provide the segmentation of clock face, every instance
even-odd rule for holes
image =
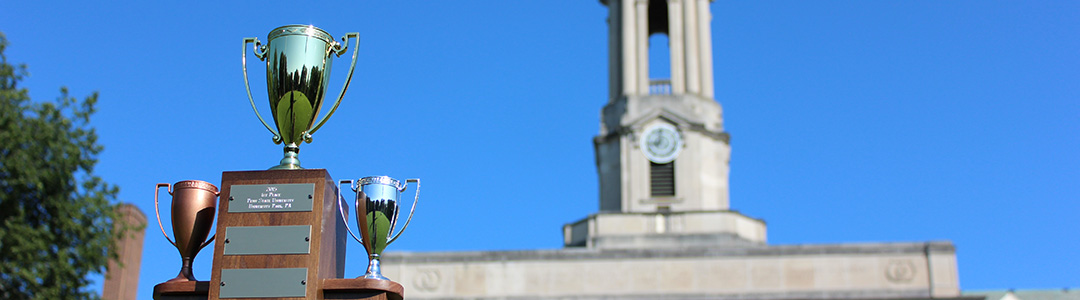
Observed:
[[[653,162],[660,164],[669,163],[677,157],[682,147],[682,142],[681,137],[677,129],[672,125],[665,123],[659,123],[650,126],[645,131],[641,143],[641,148],[648,159]]]

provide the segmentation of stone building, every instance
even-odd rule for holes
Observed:
[[[383,274],[405,285],[409,299],[714,299],[905,299],[960,298],[983,299],[979,296],[964,296],[960,294],[955,250],[951,242],[798,245],[768,246],[765,221],[731,211],[728,186],[730,148],[728,135],[724,130],[722,108],[714,97],[709,0],[600,0],[609,9],[609,98],[602,110],[599,133],[594,139],[600,189],[600,211],[563,226],[565,248],[556,250],[409,253],[388,253],[383,259]],[[649,79],[649,35],[663,33],[669,37],[671,79]]]

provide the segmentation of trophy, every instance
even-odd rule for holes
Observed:
[[[242,59],[245,85],[249,99],[257,117],[273,135],[274,144],[284,144],[284,157],[279,164],[270,169],[302,169],[298,156],[300,141],[311,143],[313,135],[332,115],[340,103],[349,85],[356,64],[359,33],[348,33],[338,42],[326,31],[310,25],[287,25],[272,30],[268,35],[266,45],[262,44],[257,38],[244,38]],[[278,130],[270,127],[261,116],[251,95],[247,73],[246,56],[248,43],[254,43],[254,52],[256,57],[266,62],[267,88],[271,114]],[[330,110],[320,121],[316,123],[328,83],[332,64],[331,55],[335,54],[339,57],[348,50],[347,43],[350,37],[355,40],[351,66],[340,94]]]
[[[346,215],[346,210],[341,210],[341,201],[345,199],[339,196],[338,203],[342,218],[350,235],[364,246],[370,258],[367,273],[360,278],[383,280],[390,280],[381,274],[379,258],[385,247],[397,239],[407,227],[413,215],[418,198],[420,183],[419,179],[407,179],[405,183],[387,176],[373,176],[359,179],[354,185],[354,180],[341,180],[338,185],[349,183],[351,188],[356,194],[355,204],[357,212],[357,226],[363,238],[358,238],[349,227]],[[408,219],[397,234],[393,234],[399,211],[399,200],[401,192],[405,191],[407,182],[416,182],[416,195]]]
[[[178,276],[166,282],[189,281],[197,281],[192,273],[192,262],[197,253],[212,242],[216,236],[212,236],[207,240],[214,218],[219,191],[216,186],[204,181],[192,180],[178,182],[172,185],[165,183],[159,183],[155,188],[155,211],[160,228],[168,241],[176,247],[182,258],[182,267]],[[171,214],[172,226],[176,240],[171,239],[162,226],[159,209],[158,194],[161,187],[166,187],[172,198]]]

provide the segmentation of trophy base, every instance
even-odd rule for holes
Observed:
[[[380,274],[366,274],[363,276],[358,277],[355,279],[368,279],[377,280],[390,281],[388,277],[383,276]]]
[[[357,279],[370,279],[377,280],[390,281],[390,279],[386,277],[381,274],[381,264],[379,259],[380,255],[378,254],[371,254],[368,268],[364,276],[357,277]]]
[[[178,275],[174,278],[167,281],[165,283],[186,282],[193,282],[198,281],[194,278],[192,267],[193,257],[182,257],[182,267]]]
[[[190,279],[185,277],[182,275],[179,276],[174,278],[166,281],[166,283],[183,282],[194,282],[198,280],[196,280]]]
[[[304,169],[304,168],[298,165],[290,164],[279,164],[268,169],[271,170],[300,170]]]
[[[321,290],[326,299],[403,300],[404,287],[397,282],[380,280],[331,278],[321,280]],[[176,283],[166,282],[155,285],[153,291],[153,300],[178,300],[209,299],[209,281],[185,281]]]
[[[213,264],[210,274],[209,300],[250,298],[269,299],[357,299],[321,297],[323,279],[344,278],[345,241],[346,233],[334,201],[338,198],[338,192],[333,179],[325,169],[305,169],[301,170],[232,171],[222,172],[216,231],[220,238],[213,246]],[[268,245],[266,240],[253,241],[244,237],[257,237],[238,228],[262,227],[263,232],[286,241]],[[276,198],[290,201],[269,203],[290,205],[248,205],[246,198],[259,198],[266,191],[274,191]],[[295,235],[295,229],[289,227],[309,227],[300,235]],[[237,249],[251,249],[246,252],[231,252]],[[244,244],[248,241],[261,244]]]
[[[166,282],[155,285],[153,289],[153,299],[158,300],[180,300],[209,299],[209,281],[184,281],[182,282]]]
[[[398,283],[391,281],[364,279],[360,278],[354,279],[324,279],[322,282],[322,289],[325,299],[375,299],[398,300],[403,299],[404,292],[404,288]]]
[[[298,158],[299,147],[294,144],[290,144],[285,146],[284,151],[284,158],[280,161],[278,165],[271,167],[270,170],[300,170],[305,168],[300,166],[300,162]]]

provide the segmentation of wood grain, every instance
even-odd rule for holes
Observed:
[[[167,282],[155,285],[153,292],[153,299],[158,300],[203,300],[208,299],[209,285],[209,281],[187,281],[183,282]]]
[[[324,279],[321,285],[323,294],[323,299],[356,299],[373,300],[377,299],[398,300],[402,300],[404,295],[404,288],[399,284],[392,281],[358,278],[354,279]]]
[[[316,298],[319,293],[322,279],[344,277],[345,241],[344,225],[336,205],[337,195],[337,185],[325,169],[308,169],[304,170],[280,170],[223,172],[222,177],[218,209],[218,221],[216,233],[220,237],[215,243],[211,279],[209,283],[209,299],[219,300],[222,269],[287,268],[308,268],[306,291],[309,299]],[[284,225],[312,225],[310,254],[255,255],[223,255],[225,240],[225,228],[236,226],[280,226]],[[227,206],[233,203],[240,205],[247,205],[240,201],[230,201],[229,196],[232,185],[279,184],[314,183],[313,205],[311,212],[264,212],[230,213]],[[306,299],[305,298],[273,298],[272,299]],[[248,299],[270,299],[272,298],[244,298]]]

